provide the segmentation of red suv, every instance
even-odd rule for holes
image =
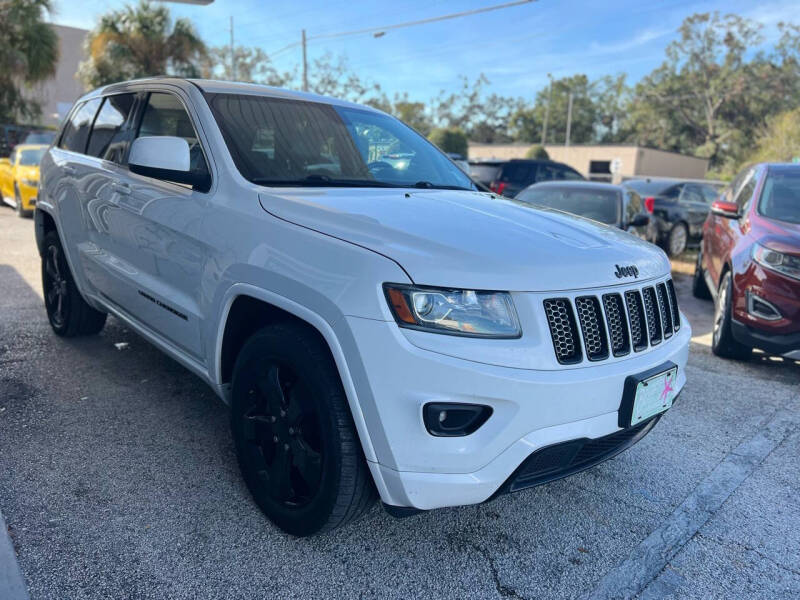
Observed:
[[[760,164],[745,169],[711,206],[711,211],[704,225],[702,242],[696,265],[693,286],[694,296],[701,298],[715,298],[715,308],[712,349],[716,355],[729,358],[748,358],[753,347],[794,359],[800,359],[800,164]]]

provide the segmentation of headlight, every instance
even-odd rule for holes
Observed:
[[[756,243],[752,249],[752,257],[755,262],[766,268],[783,274],[791,278],[800,280],[800,258],[775,251]]]
[[[38,180],[23,178],[22,180],[21,178],[21,183],[26,186],[33,187],[37,187],[38,185]]]
[[[517,338],[521,336],[521,330],[510,294],[506,292],[427,288],[395,284],[385,284],[384,289],[390,306],[398,324],[403,327],[433,332],[474,337],[495,338]]]

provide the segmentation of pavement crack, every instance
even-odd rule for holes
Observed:
[[[511,598],[517,600],[526,600],[526,598],[518,593],[513,587],[505,585],[501,582],[498,570],[494,559],[486,549],[474,542],[469,541],[468,544],[477,552],[482,556],[487,563],[492,574],[493,581],[498,595],[503,598]]]

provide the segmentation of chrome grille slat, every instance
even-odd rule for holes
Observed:
[[[611,351],[614,356],[622,356],[627,355],[630,351],[630,341],[628,328],[628,324],[622,299],[619,293],[603,295],[603,303],[605,311],[611,347]]]
[[[658,345],[662,340],[661,320],[657,303],[655,292],[653,287],[646,287],[642,289],[643,299],[650,345]]]
[[[597,297],[593,296],[583,296],[575,299],[575,303],[587,358],[591,361],[602,360],[609,357],[604,320]]]
[[[674,287],[673,280],[669,279],[667,282],[667,288],[673,320],[673,328],[675,332],[679,331],[681,325],[680,320],[680,316],[676,293]]]
[[[660,311],[660,316],[663,327],[663,334],[665,340],[673,335],[672,312],[668,302],[666,287],[664,283],[660,283],[656,285],[656,293]]]
[[[642,351],[648,347],[648,341],[645,316],[641,293],[637,290],[629,290],[625,292],[625,297],[634,352],[638,352]]]
[[[572,364],[580,362],[582,359],[577,328],[574,315],[570,301],[566,298],[544,299],[544,307],[553,343],[554,350],[558,361],[563,364]]]

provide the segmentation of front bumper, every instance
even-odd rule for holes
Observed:
[[[626,359],[569,369],[541,370],[502,367],[453,357],[412,345],[395,323],[348,317],[377,409],[377,420],[366,424],[371,433],[378,430],[386,443],[376,446],[378,462],[369,463],[383,500],[388,505],[426,509],[483,502],[495,494],[529,456],[541,448],[571,440],[601,438],[620,430],[617,417],[626,377],[671,361],[679,366],[676,390],[683,388],[691,329],[684,317],[681,330],[663,343],[642,354],[634,354]],[[492,406],[492,417],[472,435],[452,438],[434,437],[427,432],[422,420],[422,406],[429,402],[452,402]]]
[[[22,210],[31,211],[35,209],[38,191],[38,187],[23,185],[19,185],[19,191],[22,202]]]

